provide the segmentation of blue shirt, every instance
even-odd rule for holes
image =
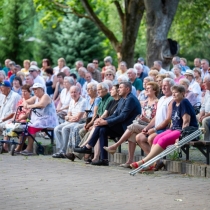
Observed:
[[[140,80],[141,78],[142,84],[144,79],[144,78],[148,76],[148,73],[147,73],[143,71],[139,77]]]
[[[183,118],[182,118],[184,114],[187,114],[191,116],[189,126],[198,127],[198,125],[194,109],[188,100],[184,98],[177,107],[175,100],[172,105],[172,118],[171,116],[172,122],[172,129],[182,130],[183,122]]]
[[[81,84],[82,87],[86,81],[84,78],[80,77],[77,81]]]
[[[14,74],[12,75],[11,76],[9,80],[11,85],[12,87],[13,81],[16,75]]]

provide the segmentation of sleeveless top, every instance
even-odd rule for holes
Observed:
[[[143,115],[147,118],[151,120],[152,119],[155,117],[156,113],[158,100],[155,101],[152,105],[148,105],[148,100],[146,100],[143,105],[142,108],[142,115]]]
[[[36,113],[35,114],[32,110],[31,116],[31,120],[29,124],[30,127],[39,128],[53,128],[57,126],[58,124],[58,120],[57,118],[55,106],[53,102],[51,101],[50,105],[49,103],[45,108],[39,109],[35,109]],[[35,104],[38,103],[38,98],[36,98]]]
[[[155,127],[157,127],[159,125],[166,119],[167,115],[168,106],[171,101],[172,101],[173,97],[171,96],[166,98],[165,96],[164,96],[160,98],[158,102],[157,107],[155,122]]]

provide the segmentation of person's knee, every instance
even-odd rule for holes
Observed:
[[[139,144],[141,144],[147,141],[147,139],[145,135],[143,134],[138,134],[136,137],[136,142]]]

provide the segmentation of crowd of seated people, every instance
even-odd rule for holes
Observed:
[[[133,66],[127,66],[125,61],[119,62],[119,66],[115,68],[112,57],[108,56],[104,60],[104,65],[100,70],[98,58],[87,62],[87,67],[82,60],[75,61],[75,67],[69,68],[64,58],[59,58],[56,67],[52,67],[48,59],[43,59],[40,69],[36,61],[23,60],[23,69],[9,59],[5,59],[5,66],[0,72],[0,128],[5,140],[9,139],[4,132],[5,124],[12,122],[18,106],[23,106],[21,113],[17,112],[17,121],[22,122],[27,118],[31,108],[39,108],[40,116],[35,115],[32,111],[31,123],[28,130],[33,135],[49,127],[54,129],[56,148],[56,153],[51,157],[56,158],[68,158],[72,160],[76,157],[84,157],[85,162],[94,165],[109,165],[108,158],[108,153],[114,154],[119,146],[128,139],[128,160],[119,166],[127,168],[135,168],[146,162],[164,150],[170,145],[175,143],[180,136],[180,132],[184,127],[191,126],[198,127],[198,122],[206,129],[204,140],[209,141],[210,125],[210,71],[208,59],[195,58],[192,70],[187,66],[187,59],[176,56],[172,59],[172,70],[165,70],[161,61],[156,60],[151,68],[145,65],[143,58],[139,58]],[[26,138],[16,149],[14,154],[33,155],[33,139],[29,137],[27,148],[23,150],[23,144]],[[143,150],[146,157],[138,162],[134,162],[135,149],[137,145]],[[196,118],[193,106],[202,103],[200,113]],[[108,138],[114,139],[116,136],[120,140],[112,145],[108,146]],[[161,160],[148,170],[160,169]],[[3,151],[9,151],[6,143]]]

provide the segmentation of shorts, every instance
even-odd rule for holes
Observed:
[[[36,128],[28,126],[28,132],[32,135],[33,135],[42,130],[44,129],[42,128]]]
[[[136,143],[136,135],[142,132],[142,131],[146,126],[147,125],[142,125],[134,123],[130,125],[126,128],[132,133],[131,135],[128,140],[128,141]]]

